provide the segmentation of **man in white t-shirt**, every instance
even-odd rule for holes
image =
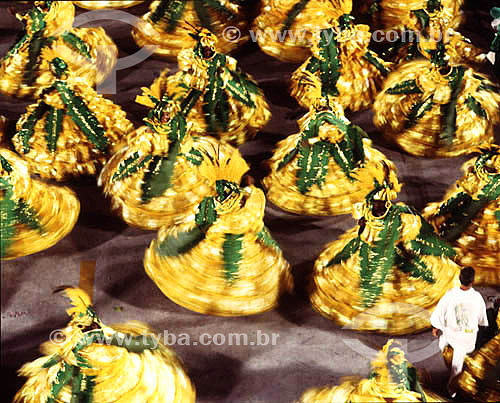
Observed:
[[[466,354],[470,353],[474,350],[479,326],[488,326],[488,323],[485,303],[481,294],[472,288],[474,280],[475,272],[472,267],[466,267],[461,270],[459,278],[461,283],[460,287],[449,290],[440,300],[430,319],[433,329],[432,333],[436,337],[442,332],[439,342],[439,346],[442,352],[448,344],[453,348],[453,357],[450,378],[448,385],[448,390],[453,398],[456,393],[453,382],[457,375],[461,373],[463,368],[463,364]]]

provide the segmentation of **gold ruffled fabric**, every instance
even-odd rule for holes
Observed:
[[[408,21],[415,17],[411,13],[411,11],[425,9],[429,0],[406,0],[402,2],[398,0],[381,0],[376,2],[378,3],[378,9],[372,18],[381,23],[382,27],[388,30],[404,30],[408,25]],[[440,2],[443,8],[443,12],[448,16],[448,22],[451,28],[456,28],[463,22],[464,18],[463,14],[460,9],[465,0],[441,0]]]
[[[263,0],[260,14],[255,20],[252,28],[255,33],[256,38],[261,50],[267,54],[285,62],[297,63],[302,62],[311,55],[310,47],[319,39],[320,30],[328,27],[342,15],[351,11],[352,7],[352,0],[310,0],[302,12],[298,14],[290,28],[287,32],[280,32],[290,11],[301,0]]]
[[[61,181],[82,175],[94,175],[124,140],[126,135],[133,130],[133,124],[127,119],[126,114],[121,108],[92,89],[85,80],[78,77],[68,77],[65,81],[70,89],[81,98],[103,128],[108,142],[108,147],[106,152],[99,151],[86,136],[66,112],[66,107],[56,89],[49,90],[38,102],[27,107],[27,111],[17,122],[17,133],[12,139],[15,149],[29,164],[32,172],[37,173],[42,177]],[[47,145],[46,121],[49,115],[47,112],[35,122],[33,134],[28,141],[29,151],[26,152],[20,132],[24,124],[41,102],[58,109],[63,110],[62,128],[59,135],[55,152],[50,151]]]
[[[50,400],[59,403],[71,403],[85,399],[97,403],[139,402],[144,403],[195,403],[195,391],[181,361],[173,351],[165,347],[149,327],[145,324],[133,321],[108,327],[102,324],[89,304],[88,296],[78,289],[72,289],[73,297],[82,296],[80,301],[73,301],[75,307],[67,310],[74,318],[65,328],[58,331],[58,342],[51,340],[42,344],[41,349],[43,356],[26,364],[20,369],[19,374],[28,379],[15,396],[13,403],[45,403]],[[69,382],[64,385],[64,378],[60,375],[71,369]],[[91,342],[82,348],[76,348],[87,336]],[[117,336],[123,340],[117,345],[107,341]],[[150,342],[152,344],[140,352],[139,343]],[[53,385],[62,383],[61,388],[55,397]],[[96,342],[91,339],[93,334],[98,336]]]
[[[458,275],[459,267],[450,259],[444,256],[418,255],[420,259],[432,273],[435,281],[431,283],[419,278],[413,277],[394,266],[390,270],[384,283],[381,293],[371,306],[367,307],[364,301],[360,284],[361,272],[361,262],[360,249],[342,262],[328,266],[329,262],[342,251],[349,242],[357,237],[360,229],[356,226],[328,245],[315,262],[314,273],[310,286],[310,301],[317,311],[341,326],[347,326],[359,331],[369,331],[395,335],[414,333],[430,327],[429,314],[447,290],[458,285]],[[384,217],[378,218],[372,215],[365,203],[354,206],[353,215],[356,219],[365,218],[364,226],[360,239],[371,246],[380,239],[380,234],[384,227]],[[419,215],[403,213],[401,217],[400,237],[396,241],[395,245],[400,244],[411,251],[410,243],[418,236],[422,223]]]
[[[331,386],[320,388],[313,388],[305,392],[298,401],[297,403],[338,403],[361,402],[373,403],[378,402],[384,403],[395,402],[447,402],[448,400],[433,392],[424,387],[422,389],[425,400],[423,398],[421,393],[410,390],[405,386],[399,384],[397,380],[393,378],[389,369],[389,365],[394,364],[400,364],[406,361],[407,367],[414,368],[405,358],[403,350],[391,339],[383,348],[376,359],[372,363],[372,368],[370,378],[364,378],[355,376],[342,378],[342,383],[337,386]],[[394,356],[388,355],[398,353]]]
[[[372,189],[372,185],[356,180],[350,180],[331,156],[330,156],[324,183],[321,187],[315,183],[307,193],[302,194],[297,185],[297,172],[299,168],[299,153],[279,170],[280,162],[302,142],[302,132],[287,137],[278,143],[273,155],[267,163],[271,170],[270,174],[262,180],[268,200],[277,206],[284,210],[299,214],[328,216],[332,215],[347,214],[351,212],[353,204],[362,201]],[[362,138],[365,156],[365,163],[351,171],[354,178],[365,175],[370,175],[371,170],[382,161],[386,161],[389,167],[395,172],[396,167],[384,154],[372,147],[371,139]],[[325,140],[337,144],[344,140],[344,133],[335,126],[329,123],[324,123],[319,130],[319,136],[307,141],[307,147],[318,140]],[[298,122],[303,129],[307,126],[307,121],[314,118],[311,111]],[[347,124],[351,123],[342,116],[342,120]],[[306,143],[301,146],[306,148]]]
[[[500,95],[490,90],[480,87],[482,81],[489,83],[485,76],[476,72],[470,68],[465,68],[461,89],[458,95],[456,123],[456,129],[451,144],[447,145],[440,141],[442,112],[440,108],[451,100],[452,92],[447,77],[441,74],[435,66],[428,60],[418,60],[406,63],[400,66],[395,72],[391,73],[385,82],[383,90],[377,96],[373,107],[375,112],[374,121],[375,125],[383,131],[385,137],[410,154],[425,157],[452,157],[470,153],[478,145],[494,142],[494,126],[500,119]],[[423,115],[416,123],[408,127],[407,123],[410,118],[410,114],[414,106],[426,99],[433,94],[434,104],[430,110],[422,111]],[[391,94],[387,91],[398,84],[414,79],[422,93],[418,94]],[[487,116],[483,118],[470,109],[467,104],[469,97],[473,97],[481,105]]]
[[[72,28],[75,12],[74,5],[69,1],[54,1],[44,19],[46,26],[43,37],[55,36],[55,40],[44,49],[50,49],[50,54],[54,54],[66,61],[71,72],[80,77],[90,86],[103,82],[115,67],[118,55],[118,49],[112,40],[105,32],[103,28]],[[20,48],[12,54],[5,57],[0,64],[0,93],[21,98],[28,97],[34,99],[41,95],[44,88],[52,83],[49,60],[44,56],[45,51],[40,55],[35,71],[35,78],[32,84],[25,83],[24,76],[29,59],[29,40],[22,44]],[[91,58],[89,59],[79,53],[66,43],[61,36],[65,31],[77,36],[87,44]],[[30,34],[32,22],[29,17],[25,16],[27,31]]]
[[[245,143],[254,137],[258,131],[264,127],[271,118],[271,111],[262,91],[248,95],[255,106],[253,108],[242,103],[227,90],[229,108],[228,127],[226,131],[222,131],[217,134],[217,138],[236,146]],[[159,99],[166,93],[172,98],[182,101],[193,87],[205,92],[208,78],[207,65],[203,60],[196,56],[192,49],[184,49],[178,56],[179,73],[168,75],[169,71],[165,69],[153,83],[150,88],[152,95]],[[207,126],[203,109],[203,93],[186,118],[192,125],[192,135],[206,136],[207,132]],[[226,67],[232,71],[237,71],[237,60],[226,55]],[[225,83],[232,78],[230,73],[223,69],[218,73]]]
[[[276,306],[280,295],[292,289],[293,283],[289,265],[276,245],[269,245],[259,239],[258,234],[265,229],[263,221],[265,204],[265,195],[260,189],[251,186],[241,189],[240,197],[235,200],[231,199],[217,208],[218,218],[208,229],[203,240],[186,253],[175,256],[161,256],[157,248],[168,237],[176,237],[180,233],[192,230],[196,226],[194,212],[185,218],[184,223],[160,229],[157,240],[153,240],[145,254],[144,265],[147,273],[167,297],[182,306],[200,313],[223,316],[236,316],[256,314],[269,310]],[[241,246],[237,272],[231,281],[226,278],[224,269],[223,246],[226,235],[240,236]]]
[[[339,59],[341,66],[339,70],[340,75],[336,83],[336,87],[339,93],[335,98],[343,107],[356,111],[368,108],[373,102],[380,89],[385,78],[384,74],[365,58],[371,38],[370,28],[366,25],[354,24],[349,28],[343,31],[338,38]],[[308,79],[311,74],[307,69],[310,61],[310,57],[294,72],[291,78],[291,94],[304,108],[313,105],[315,91],[309,84]],[[388,63],[379,58],[374,56],[381,65],[389,71],[393,63]],[[318,47],[314,46],[312,50],[313,56],[321,60]],[[319,69],[314,75],[320,77]]]
[[[136,5],[140,4],[144,2],[144,0],[126,0],[122,1],[118,0],[112,0],[110,1],[74,1],[73,3],[82,8],[93,10],[103,9],[126,8],[132,7]]]
[[[472,398],[476,401],[485,402],[496,402],[500,401],[500,384],[497,371],[497,376],[496,387],[491,384],[485,384],[485,380],[489,378],[491,381],[498,369],[500,358],[500,334],[497,334],[483,346],[479,349],[466,356],[462,373],[458,374],[457,383],[460,389],[468,396]],[[453,347],[447,346],[443,352],[443,357],[449,368],[451,366],[453,355]],[[500,315],[497,315],[496,323],[500,327]]]
[[[496,286],[500,286],[500,223],[496,216],[500,210],[500,198],[490,202],[478,213],[464,232],[453,244],[457,252],[456,262],[463,266],[472,266],[476,270],[475,279],[476,284]],[[438,230],[445,217],[439,215],[439,211],[442,206],[458,193],[463,192],[476,199],[482,188],[488,184],[488,180],[476,172],[474,166],[478,157],[465,162],[462,169],[465,174],[446,194],[441,202],[430,203],[424,210],[423,214],[432,225]],[[497,172],[500,172],[500,158],[497,158]]]
[[[166,156],[169,148],[169,140],[153,131],[145,125],[131,134],[127,140],[128,145],[117,152],[104,167],[100,174],[98,184],[104,187],[104,193],[112,199],[113,207],[128,224],[146,229],[156,230],[163,226],[171,226],[190,210],[199,204],[204,197],[213,195],[214,187],[214,176],[206,177],[205,173],[212,168],[204,166],[198,166],[189,162],[186,157],[193,147],[204,155],[202,165],[212,165],[212,160],[223,158],[239,160],[243,174],[248,168],[238,150],[227,144],[221,144],[215,139],[208,137],[197,137],[193,138],[187,134],[175,163],[171,187],[162,195],[154,198],[146,204],[141,200],[144,171],[139,171],[121,180],[114,180],[120,165],[137,153],[142,159],[148,156]],[[238,177],[237,182],[242,179]]]
[[[196,42],[189,34],[193,32],[190,26],[202,26],[195,10],[194,2],[199,0],[185,0],[186,4],[181,18],[173,31],[169,32],[168,26],[169,22],[168,16],[163,17],[158,23],[154,23],[150,20],[151,16],[163,0],[154,0],[150,6],[150,11],[142,17],[142,23],[132,29],[132,35],[138,46],[141,47],[149,45],[156,46],[155,55],[174,62],[181,50],[195,46]],[[225,14],[214,10],[210,8],[206,10],[212,22],[212,32],[218,37],[217,50],[222,53],[229,53],[249,40],[247,18],[242,6],[231,0],[225,0],[221,3],[234,13],[235,18],[230,18]]]
[[[69,188],[45,184],[35,179],[31,179],[27,163],[7,149],[0,147],[0,157],[6,160],[12,170],[11,173],[4,165],[0,165],[0,178],[5,183],[0,183],[2,212],[1,230],[2,234],[1,243],[5,245],[5,254],[1,255],[2,260],[14,259],[44,250],[54,245],[71,232],[79,216],[80,204],[75,194]],[[12,211],[7,204],[7,192],[11,185],[13,193],[11,200],[17,203],[22,200],[31,210],[39,224],[39,228],[35,228],[29,225],[15,221],[12,233],[9,237],[9,221]]]

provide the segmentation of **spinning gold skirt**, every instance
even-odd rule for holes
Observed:
[[[93,10],[103,9],[126,8],[132,7],[136,5],[140,4],[144,2],[144,0],[126,0],[122,1],[118,0],[112,0],[110,1],[74,1],[74,4],[82,8]]]
[[[69,188],[50,185],[31,178],[27,163],[5,148],[0,148],[0,156],[9,164],[4,167],[4,160],[0,168],[2,184],[0,184],[2,197],[0,201],[2,205],[2,220],[2,250],[5,245],[5,254],[0,257],[7,260],[35,253],[46,249],[54,245],[71,232],[79,216],[80,204],[75,194]],[[9,209],[9,202],[13,202],[20,206],[24,206],[24,214],[33,220],[16,220],[11,223],[11,214],[20,209]],[[8,200],[8,187],[7,183],[12,186],[13,196]],[[9,167],[13,170],[9,173]],[[38,225],[33,225],[35,221]]]

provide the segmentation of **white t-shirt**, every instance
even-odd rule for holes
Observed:
[[[432,326],[441,330],[446,341],[454,348],[464,349],[467,353],[474,350],[478,330],[478,326],[488,326],[488,323],[485,303],[480,293],[471,288],[465,291],[459,288],[454,288],[446,293],[439,302],[430,319]]]

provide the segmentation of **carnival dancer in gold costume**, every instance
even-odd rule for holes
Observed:
[[[166,69],[155,81],[151,87],[152,94],[159,99],[166,93],[175,100],[181,104],[181,109],[187,118],[192,124],[193,135],[210,135],[235,145],[239,145],[252,138],[267,123],[271,116],[268,105],[262,92],[250,76],[236,67],[237,61],[233,58],[216,51],[217,37],[204,28],[200,32],[193,27],[192,36],[198,41],[193,49],[185,49],[178,55],[179,72],[169,76]]]
[[[480,155],[468,161],[463,165],[464,177],[457,182],[447,193],[442,202],[432,203],[424,209],[424,215],[442,237],[454,245],[457,252],[457,262],[463,266],[473,266],[476,270],[475,283],[486,285],[500,286],[500,146],[492,144],[479,149]]]
[[[69,1],[35,1],[32,9],[24,16],[16,15],[26,25],[22,36],[3,58],[0,65],[0,93],[20,97],[36,98],[42,95],[43,89],[51,84],[52,78],[50,64],[51,59],[46,58],[46,54],[54,54],[66,61],[71,72],[80,77],[91,87],[104,81],[116,64],[118,51],[115,44],[106,34],[102,28],[72,28],[75,12],[74,5]],[[43,52],[48,49],[53,52]]]
[[[123,0],[97,1],[94,0],[90,1],[74,1],[73,3],[82,8],[94,10],[104,9],[127,8],[140,4],[144,2],[144,0]]]
[[[421,385],[419,379],[420,375],[418,370],[406,359],[402,346],[394,340],[389,340],[379,353],[376,359],[372,362],[370,375],[367,379],[355,376],[343,378],[342,383],[337,386],[331,386],[310,389],[304,393],[297,403],[341,403],[368,402],[372,403],[379,402],[447,402],[448,400],[430,391]]]
[[[486,331],[483,337],[478,337],[475,351],[466,356],[462,372],[456,377],[456,384],[462,393],[468,399],[481,402],[500,402],[500,317],[499,313],[500,301],[499,297],[495,303],[494,307],[487,310],[489,326]],[[451,367],[453,355],[453,347],[447,346],[443,352],[443,356],[448,367]]]
[[[420,37],[419,50],[430,59],[412,61],[403,64],[387,78],[382,92],[378,94],[374,104],[374,124],[381,129],[389,140],[394,142],[407,152],[413,155],[428,157],[451,157],[469,153],[480,144],[493,142],[494,126],[500,119],[500,89],[491,83],[485,76],[475,72],[472,68],[452,62],[457,59],[449,56],[455,49],[447,42],[445,32],[434,32],[434,36],[427,38]]]
[[[67,235],[73,228],[79,216],[80,204],[75,194],[69,188],[45,184],[35,179],[31,179],[27,163],[5,148],[0,146],[0,255],[2,260],[12,259],[38,252],[51,247]]]
[[[102,403],[134,402],[149,403],[195,403],[195,390],[185,371],[182,363],[175,353],[162,344],[147,325],[137,322],[108,326],[102,323],[92,305],[89,297],[82,289],[67,287],[63,290],[73,305],[67,312],[71,319],[66,327],[58,331],[58,339],[49,341],[41,345],[43,356],[26,364],[20,369],[19,374],[28,379],[16,395],[13,403],[83,403],[87,402]]]
[[[212,177],[208,178],[203,175],[204,169],[203,164],[211,164],[218,158],[233,158],[241,164],[243,174],[248,168],[238,150],[227,144],[220,145],[216,139],[207,136],[201,137],[192,137],[190,133],[191,124],[187,123],[185,117],[180,110],[180,105],[165,96],[161,101],[152,96],[146,89],[144,95],[137,98],[138,102],[152,108],[146,121],[146,125],[139,128],[128,137],[127,145],[116,153],[103,168],[99,178],[99,185],[104,187],[104,192],[111,197],[114,207],[128,224],[147,229],[158,229],[164,225],[169,226],[201,202],[203,198],[213,194],[214,183]],[[234,179],[239,183],[242,177]]]
[[[195,46],[197,41],[191,34],[190,25],[203,27],[213,33],[218,39],[216,46],[218,52],[228,53],[244,43],[250,38],[247,32],[248,23],[244,8],[244,2],[240,0],[156,0],[151,3],[149,12],[142,17],[143,22],[133,29],[132,34],[135,40],[140,47],[148,45],[156,46],[155,55],[174,61],[182,49]]]
[[[242,188],[232,179],[241,177],[241,165],[231,159],[218,160],[219,169],[210,171],[218,178],[215,184],[216,196],[207,197],[194,209],[175,225],[161,228],[157,240],[153,240],[145,255],[144,264],[146,271],[166,296],[178,304],[187,308],[201,313],[224,316],[238,316],[260,313],[271,309],[277,305],[280,295],[287,291],[291,291],[293,284],[289,265],[284,258],[278,245],[273,239],[263,222],[265,203],[264,193],[258,188],[251,186]]]
[[[343,1],[343,14],[331,26],[320,31],[319,40],[312,46],[312,55],[293,74],[291,80],[291,94],[302,106],[309,107],[314,100],[308,78],[313,75],[319,78],[321,82],[323,96],[335,97],[337,101],[346,109],[357,111],[370,107],[382,86],[382,82],[389,73],[393,64],[385,62],[372,51],[368,49],[371,39],[370,29],[367,25],[353,24],[354,17],[350,14],[352,7],[352,1]]]
[[[351,213],[353,204],[362,201],[371,190],[366,183],[358,180],[358,175],[369,175],[380,161],[386,161],[391,170],[396,170],[394,164],[386,159],[384,155],[373,147],[365,132],[345,118],[342,107],[333,99],[320,96],[321,85],[317,84],[317,101],[299,122],[301,131],[279,142],[273,156],[268,162],[271,172],[263,181],[267,197],[273,203],[283,209],[294,213],[316,215],[334,215]]]
[[[257,41],[262,51],[282,61],[295,63],[302,62],[311,55],[311,44],[315,42],[321,30],[330,27],[333,21],[337,20],[342,14],[346,3],[351,4],[353,0],[263,0],[260,14],[256,19],[253,26]]]
[[[428,311],[433,309],[446,291],[456,285],[458,280],[458,266],[450,259],[455,253],[451,246],[435,234],[432,227],[418,214],[402,203],[394,204],[390,201],[395,198],[401,187],[393,171],[383,163],[366,179],[375,183],[373,191],[367,196],[364,202],[356,204],[353,209],[353,217],[359,220],[358,225],[328,245],[315,262],[314,272],[310,287],[310,299],[313,307],[323,315],[342,326],[347,325],[353,329],[361,331],[374,331],[389,334],[403,334],[414,333],[430,327]]]
[[[44,177],[60,181],[86,174],[94,175],[127,134],[133,130],[133,126],[122,109],[111,101],[96,93],[87,82],[68,71],[66,62],[52,53],[51,49],[45,49],[41,54],[51,62],[52,80],[45,89],[41,98],[34,104],[28,106],[27,111],[17,122],[17,132],[12,141],[17,151],[29,164],[32,171]]]

